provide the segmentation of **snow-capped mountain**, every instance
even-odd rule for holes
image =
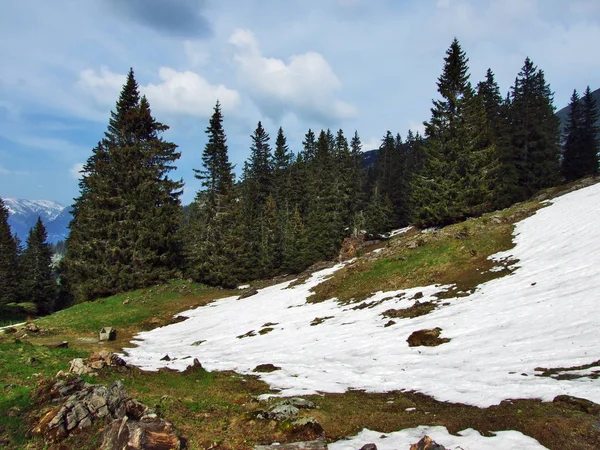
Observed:
[[[48,232],[48,242],[55,243],[66,238],[68,234],[68,224],[70,220],[70,214],[68,208],[55,202],[44,200],[26,200],[10,198],[2,198],[9,211],[9,216],[8,221],[12,232],[17,234],[19,238],[24,242],[27,237],[30,230],[40,216]]]

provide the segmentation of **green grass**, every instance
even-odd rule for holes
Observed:
[[[31,401],[31,395],[35,389],[38,382],[44,379],[53,378],[59,370],[68,370],[68,361],[74,358],[87,356],[88,353],[80,350],[67,348],[49,349],[19,340],[11,337],[0,340],[0,437],[8,438],[15,446],[23,445],[27,440],[27,424],[23,417],[34,410],[34,406]]]
[[[517,205],[501,212],[485,215],[477,219],[470,220],[429,233],[415,232],[392,240],[380,257],[362,260],[337,272],[330,278],[315,288],[309,301],[318,302],[334,297],[343,302],[358,301],[367,298],[377,291],[390,291],[434,284],[457,284],[457,290],[468,290],[494,277],[503,276],[507,272],[488,272],[494,264],[487,259],[492,254],[512,248],[512,233],[515,222],[532,214],[543,205],[537,202],[530,202]]]

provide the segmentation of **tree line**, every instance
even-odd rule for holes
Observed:
[[[202,153],[202,165],[194,171],[202,186],[185,215],[180,200],[184,181],[168,177],[180,155],[175,144],[165,141],[161,134],[169,128],[153,118],[147,98],[141,95],[131,69],[103,137],[86,163],[80,185],[80,195],[75,200],[60,282],[79,302],[184,276],[210,285],[231,287],[245,281],[301,271],[315,262],[335,257],[345,236],[379,233],[410,224],[421,227],[444,226],[527,199],[539,190],[588,175],[598,175],[597,107],[588,87],[582,100],[575,91],[564,136],[553,103],[553,94],[543,72],[528,57],[507,95],[503,97],[491,69],[475,87],[471,84],[467,57],[456,38],[446,52],[443,71],[437,82],[439,99],[434,101],[424,135],[408,131],[405,138],[388,130],[383,137],[375,163],[365,167],[361,141],[357,131],[348,139],[342,130],[308,130],[298,152],[290,150],[283,128],[278,128],[274,141],[259,121],[251,138],[250,155],[237,182],[230,162],[223,114],[218,101],[206,129],[207,142]]]
[[[39,216],[35,225],[31,228],[24,249],[16,233],[13,237],[7,220],[9,213],[8,209],[0,197],[0,309],[16,315],[40,315],[52,313],[56,308],[60,292],[54,273],[52,265],[52,248],[47,242],[47,234],[45,228]]]

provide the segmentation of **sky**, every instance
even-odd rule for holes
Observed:
[[[68,206],[78,194],[79,171],[103,135],[129,68],[133,68],[142,93],[148,97],[155,118],[171,127],[163,136],[178,145],[182,155],[171,177],[185,180],[184,204],[191,202],[200,185],[192,170],[201,167],[201,156],[206,140],[205,130],[217,98],[222,104],[230,158],[239,171],[249,154],[250,136],[260,119],[274,141],[278,127],[282,126],[292,150],[298,152],[307,129],[343,129],[348,137],[357,129],[366,150],[376,148],[387,130],[406,136],[407,130],[421,131],[437,92],[436,82],[442,70],[444,54],[455,36],[468,56],[472,84],[482,80],[488,67],[493,70],[503,93],[507,93],[527,56],[547,75],[558,108],[567,105],[574,88],[581,92],[589,85],[593,91],[600,87],[600,2],[594,0],[219,0],[24,0],[1,3],[0,25],[0,197],[52,200]]]

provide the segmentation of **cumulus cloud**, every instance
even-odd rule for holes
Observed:
[[[69,170],[69,174],[72,179],[78,180],[81,178],[84,166],[84,164],[82,163],[76,163],[71,166]]]
[[[208,37],[212,35],[212,30],[209,22],[203,14],[206,1],[200,0],[179,0],[175,1],[169,0],[104,0],[115,14],[123,16],[139,24],[176,37]]]
[[[346,118],[354,117],[358,114],[356,107],[336,98],[335,95],[343,86],[324,57],[320,53],[312,52],[291,56],[287,62],[280,59],[262,56],[258,41],[250,30],[237,29],[229,39],[235,50],[234,60],[239,71],[240,80],[246,87],[253,100],[262,113],[275,120],[279,120],[288,113],[292,113],[304,119],[330,122]]]
[[[94,69],[87,69],[80,72],[79,79],[76,84],[77,88],[83,91],[93,98],[100,105],[114,104],[118,96],[120,91],[126,80],[126,75],[114,73],[104,66],[102,66],[97,74]]]
[[[225,111],[236,109],[240,103],[240,97],[238,92],[223,85],[213,85],[197,73],[190,71],[180,72],[168,67],[161,67],[158,74],[160,82],[140,86],[141,93],[146,95],[153,110],[168,115],[185,115],[206,117],[210,115],[217,100],[220,101]],[[114,104],[126,79],[125,75],[113,73],[103,66],[98,72],[90,69],[81,72],[77,85],[79,89],[85,92],[100,104],[106,106]]]
[[[210,115],[217,100],[222,104],[224,111],[232,110],[238,107],[240,103],[239,93],[222,85],[213,85],[196,73],[189,71],[179,72],[170,68],[163,67],[159,71],[160,84],[149,84],[141,88],[142,92],[146,94],[153,108],[167,114],[175,114],[205,117]]]

